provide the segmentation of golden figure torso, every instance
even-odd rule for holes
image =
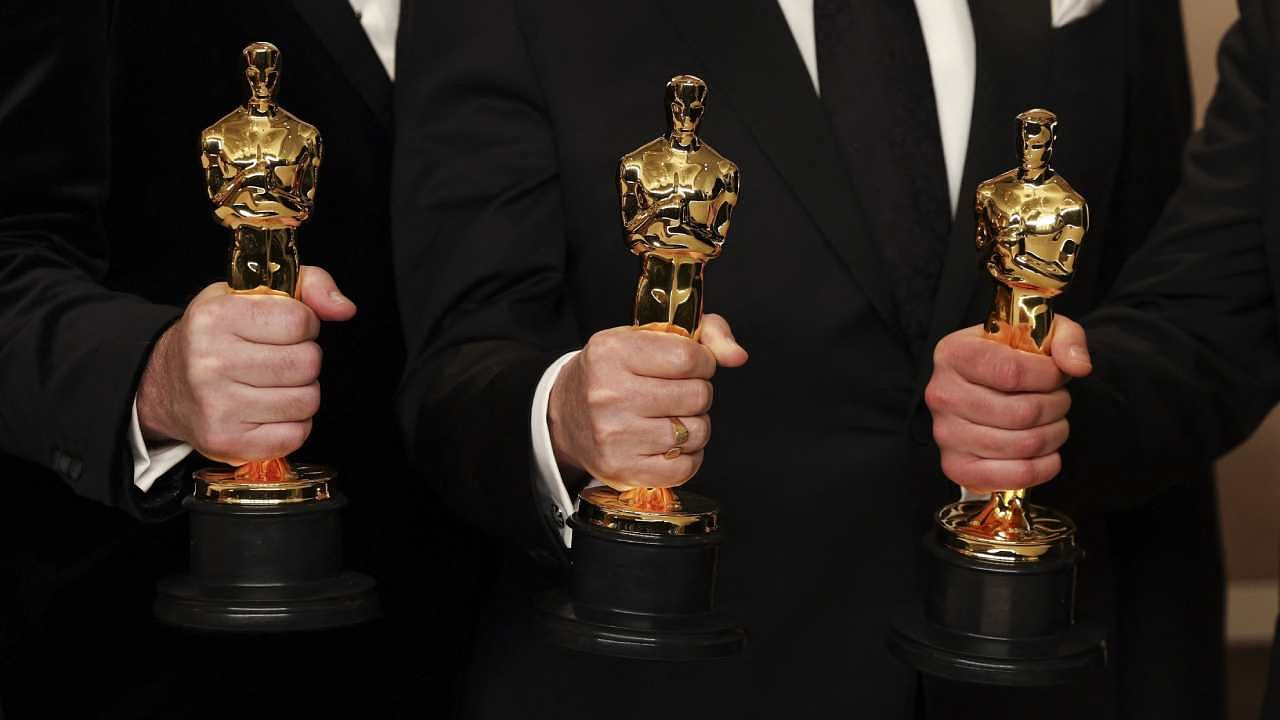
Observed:
[[[622,219],[631,251],[644,256],[644,265],[636,296],[635,323],[638,327],[675,332],[695,338],[702,313],[702,281],[704,264],[719,254],[728,231],[739,188],[739,169],[705,143],[696,142],[694,147],[685,150],[663,136],[624,156],[619,165],[619,184]]]
[[[253,292],[263,291],[294,295],[299,267],[295,230],[310,217],[314,203],[317,177],[323,151],[319,131],[273,103],[263,110],[255,109],[252,102],[229,113],[202,133],[202,165],[215,219],[235,233],[229,260],[228,284],[236,291]]]
[[[202,162],[215,215],[219,222],[233,229],[245,223],[260,228],[295,227],[308,218],[314,203],[316,175],[321,155],[319,130],[275,105],[268,113],[258,114],[245,107],[238,107],[202,133]]]
[[[1088,225],[1087,206],[1083,197],[1076,193],[1060,175],[1054,174],[1041,183],[1023,181],[1015,169],[983,183],[977,188],[977,243],[980,249],[991,249],[987,265],[989,272],[1000,282],[1037,288],[1047,295],[1057,295],[1071,278],[1080,244]]]
[[[692,150],[681,150],[665,137],[660,137],[622,158],[620,168],[623,220],[632,249],[639,254],[656,250],[694,253],[706,259],[717,256],[727,234],[733,209],[738,199],[739,172],[737,166],[705,143]]]
[[[986,324],[987,331],[1012,347],[1037,352],[1046,352],[1051,337],[1053,313],[1050,299],[1060,293],[1072,279],[1080,246],[1088,226],[1088,210],[1084,198],[1073,190],[1061,176],[1051,172],[1039,180],[1026,180],[1016,168],[979,185],[976,196],[977,244],[979,250],[988,254],[986,264],[988,271],[998,282],[996,298]]]

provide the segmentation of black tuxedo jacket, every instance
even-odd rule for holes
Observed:
[[[618,717],[648,717],[658,706],[705,717],[777,717],[800,713],[873,718],[942,717],[1033,702],[1038,717],[1214,717],[1221,712],[1221,575],[1210,459],[1244,431],[1204,412],[1211,434],[1188,440],[1177,418],[1137,424],[1117,406],[1167,407],[1168,382],[1080,383],[1066,472],[1036,497],[1075,516],[1089,554],[1079,581],[1081,612],[1111,627],[1112,668],[1082,688],[1025,694],[923,683],[885,651],[886,617],[915,591],[915,546],[933,510],[956,493],[941,475],[921,392],[932,365],[907,349],[865,218],[877,198],[857,195],[851,176],[904,171],[885,167],[845,167],[784,18],[772,0],[587,4],[555,1],[481,0],[437,6],[409,4],[402,21],[394,212],[394,242],[409,358],[400,404],[411,448],[455,505],[510,544],[489,637],[477,647],[469,701],[474,716],[589,717],[605,708]],[[528,635],[519,610],[564,567],[554,514],[533,488],[528,422],[533,389],[548,364],[601,329],[628,323],[638,261],[623,247],[614,176],[618,156],[663,131],[662,86],[682,71],[697,74],[711,85],[700,133],[744,172],[743,194],[723,256],[708,268],[707,310],[724,314],[752,356],[746,368],[718,373],[714,440],[692,488],[722,501],[725,535],[718,596],[725,611],[748,622],[751,641],[744,656],[718,663],[662,665],[577,656],[539,645]],[[1078,318],[1097,305],[1152,226],[1179,176],[1179,154],[1190,119],[1178,4],[1110,0],[1083,20],[1052,30],[1047,1],[1008,3],[972,0],[978,83],[961,196],[931,319],[930,342],[984,317],[993,290],[974,253],[970,202],[976,183],[1016,164],[1012,117],[1028,107],[1051,107],[1061,119],[1056,167],[1090,201],[1094,222],[1061,312]],[[1180,661],[1154,681],[1144,668],[1173,656]],[[1201,358],[1189,341],[1174,338],[1173,356]],[[1152,554],[1164,542],[1180,550]]]
[[[390,689],[411,681],[426,695],[446,698],[454,683],[448,672],[420,676],[411,664],[390,661],[423,627],[408,622],[409,616],[432,622],[433,641],[449,647],[466,641],[468,588],[455,563],[421,573],[453,528],[449,515],[408,479],[391,403],[404,355],[393,293],[388,224],[392,85],[346,1],[259,2],[254,8],[142,0],[89,2],[5,2],[0,46],[6,72],[0,94],[0,146],[9,168],[0,179],[0,443],[6,500],[0,504],[0,576],[4,580],[0,693],[13,717],[170,716],[228,709],[253,714],[271,694],[289,699],[288,712],[327,715],[351,704],[367,715],[392,715],[399,703]],[[149,617],[156,579],[186,568],[186,527],[176,502],[199,457],[182,464],[145,496],[134,489],[125,429],[137,381],[153,341],[203,286],[225,278],[229,231],[213,222],[199,166],[199,132],[246,98],[240,49],[254,40],[270,40],[282,50],[280,104],[320,129],[326,145],[314,217],[299,232],[302,262],[326,267],[360,308],[355,320],[323,328],[323,401],[310,440],[294,457],[332,465],[352,502],[344,517],[348,565],[379,577],[389,628],[263,641],[199,638],[161,629]],[[416,594],[437,582],[451,590],[436,601]],[[253,672],[274,675],[276,685],[240,680]],[[143,524],[107,504],[147,519],[166,522]]]

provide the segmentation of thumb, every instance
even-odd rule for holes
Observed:
[[[190,301],[189,305],[201,301],[211,298],[225,295],[231,292],[229,285],[225,282],[217,282],[209,285],[204,288]]]
[[[1084,377],[1092,372],[1092,362],[1087,347],[1086,333],[1081,325],[1063,315],[1057,315],[1054,320],[1053,336],[1050,348],[1052,356],[1061,371],[1070,377]]]
[[[739,345],[733,336],[728,323],[722,316],[715,314],[706,314],[703,319],[700,332],[700,342],[712,352],[719,365],[726,367],[738,367],[744,365],[749,357],[747,351]]]
[[[356,314],[356,307],[353,302],[340,292],[332,276],[322,268],[315,266],[302,266],[298,286],[299,299],[310,308],[323,321],[347,321]]]

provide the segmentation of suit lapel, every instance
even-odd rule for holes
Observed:
[[[1049,77],[1051,20],[1048,0],[1022,0],[1013,3],[1002,0],[969,0],[976,44],[976,76],[974,104],[959,200],[933,310],[928,347],[932,348],[941,337],[963,325],[968,318],[981,317],[991,299],[990,283],[974,243],[975,225],[973,202],[977,184],[1017,165],[1016,114],[1049,101],[1042,94]],[[921,353],[921,371],[926,377],[931,368],[931,352]]]
[[[774,0],[707,0],[691,3],[676,0],[662,0],[673,28],[693,30],[683,38],[712,72],[707,79],[713,97],[723,98],[731,105],[851,273],[875,309],[892,329],[898,326],[892,319],[889,288],[878,270],[880,263],[861,210],[857,208],[853,185],[840,160],[830,126],[781,10]],[[744,169],[749,186],[751,169]]]
[[[330,53],[353,87],[373,112],[378,121],[389,128],[392,118],[392,84],[349,3],[341,0],[293,0],[293,5],[298,14]]]

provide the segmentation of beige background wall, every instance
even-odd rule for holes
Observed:
[[[1271,641],[1280,588],[1277,574],[1280,569],[1280,413],[1274,413],[1251,440],[1221,460],[1217,469],[1228,577],[1228,640],[1235,645],[1267,644]],[[1201,121],[1216,80],[1216,49],[1221,36],[1238,15],[1235,0],[1182,0],[1196,112],[1197,126]]]

